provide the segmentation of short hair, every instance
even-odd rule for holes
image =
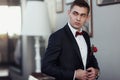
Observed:
[[[88,15],[90,11],[90,6],[88,4],[85,0],[76,0],[72,2],[70,9],[71,9],[76,5],[80,7],[84,7],[88,9]]]

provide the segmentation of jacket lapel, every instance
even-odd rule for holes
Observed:
[[[83,36],[85,40],[87,45],[87,50],[88,48],[87,52],[88,50],[87,57],[86,68],[87,68],[89,61],[89,55],[91,51],[91,46],[90,48],[91,43],[90,45],[90,39],[88,34],[84,31],[83,32]]]
[[[70,29],[68,25],[66,24],[65,28],[64,26],[66,33],[70,39],[68,39],[72,41],[71,42],[73,46],[72,46],[75,52],[78,56],[80,60],[80,61],[82,64],[83,65],[82,59],[78,45]]]

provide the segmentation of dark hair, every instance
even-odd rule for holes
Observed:
[[[88,9],[88,15],[90,11],[90,6],[88,4],[85,0],[76,0],[72,2],[70,9],[71,9],[76,5],[80,7],[84,7]]]

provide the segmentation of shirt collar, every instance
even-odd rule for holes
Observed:
[[[71,25],[68,21],[68,25],[74,36],[74,38],[77,30],[71,26]],[[79,31],[82,32],[82,29]]]

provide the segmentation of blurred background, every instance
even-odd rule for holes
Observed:
[[[35,64],[41,59],[47,45],[47,42],[50,34],[61,28],[66,24],[68,20],[67,11],[72,1],[73,0],[0,0],[0,80],[5,80],[1,77],[9,77],[9,80],[28,80],[29,75],[34,72],[39,71],[39,69],[40,65]],[[88,31],[91,36],[91,42],[98,48],[98,52],[94,54],[98,60],[98,61],[100,68],[100,76],[98,80],[119,80],[120,70],[119,72],[120,62],[120,57],[119,59],[120,53],[120,35],[119,37],[120,31],[120,15],[119,17],[120,12],[119,8],[120,8],[119,0],[114,1],[110,2],[104,2],[106,3],[101,2],[106,0],[87,0],[91,7],[91,17],[88,27],[89,25]],[[38,55],[39,57],[37,60],[35,59]],[[35,50],[38,49],[38,51]]]

